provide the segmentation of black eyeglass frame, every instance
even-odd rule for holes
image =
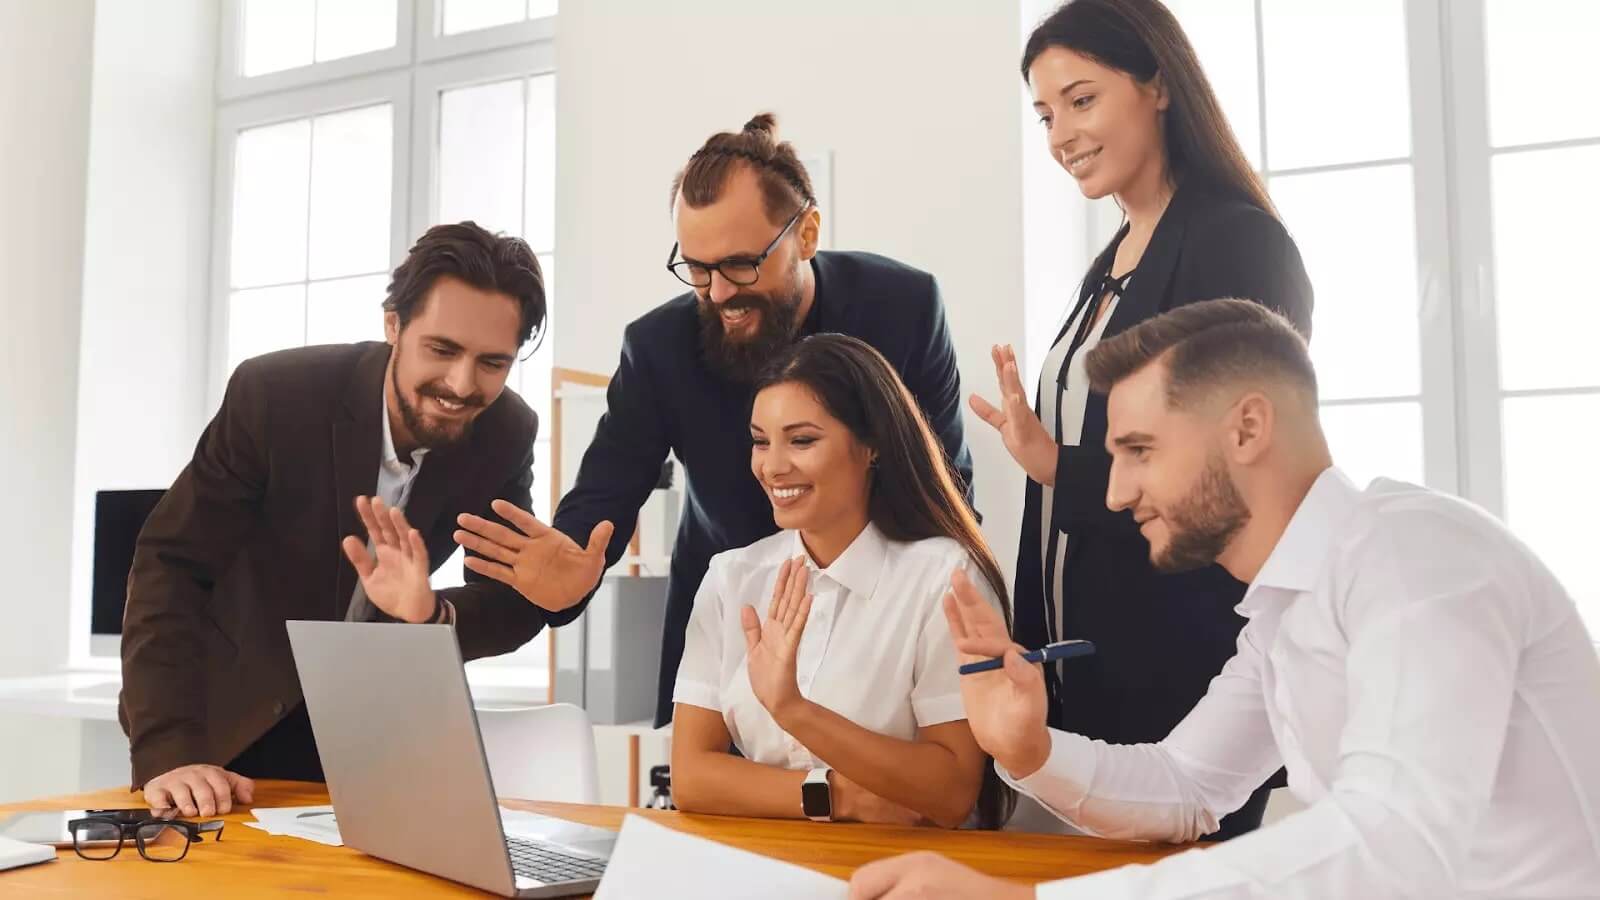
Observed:
[[[758,282],[760,267],[799,220],[814,204],[807,200],[762,252],[754,257],[735,256],[713,263],[703,263],[680,260],[674,262],[674,258],[678,256],[680,245],[675,241],[669,253],[666,268],[681,282],[691,287],[700,288],[709,287],[712,282],[711,271],[719,272],[729,283],[742,287],[753,285]],[[747,282],[733,278],[722,267],[731,262],[750,266],[754,275]],[[696,283],[682,273],[692,267],[697,267],[706,271],[705,283]]]
[[[130,832],[141,856],[148,861],[160,863],[178,862],[186,857],[191,844],[202,842],[202,834],[215,832],[214,841],[220,842],[225,823],[221,819],[197,823],[178,819],[169,819],[153,816],[142,819],[131,819],[99,815],[70,820],[67,824],[68,830],[73,835],[74,851],[81,857],[90,861],[105,861],[115,858],[127,842]],[[182,845],[182,852],[171,858],[152,857],[146,849],[146,839],[139,831],[153,825],[173,828],[183,833],[186,839]],[[89,825],[109,826],[118,828],[118,841],[116,847],[107,855],[89,855],[80,844],[79,831],[81,827]]]

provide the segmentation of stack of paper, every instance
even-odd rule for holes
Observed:
[[[845,899],[849,888],[845,882],[805,868],[676,831],[632,814],[625,821],[594,900],[628,900],[639,897],[706,900],[746,900],[751,897]]]
[[[0,836],[0,870],[34,864],[57,859],[56,847],[23,842]]]
[[[343,846],[332,806],[319,806],[251,809],[257,821],[243,823],[273,835],[296,837],[330,846]]]

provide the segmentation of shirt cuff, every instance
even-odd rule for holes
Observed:
[[[700,683],[679,678],[675,685],[672,697],[673,703],[683,703],[722,713],[722,705],[720,701],[720,691],[714,687]]]
[[[967,718],[961,696],[958,692],[941,696],[911,699],[912,707],[916,722],[919,727],[926,727],[956,721],[963,721]]]
[[[1016,778],[996,761],[994,770],[1008,785],[1032,797],[1068,822],[1074,824],[1073,815],[1081,802],[1088,794],[1096,766],[1094,743],[1087,738],[1051,728],[1049,732],[1051,743],[1050,753],[1040,769],[1024,778]]]

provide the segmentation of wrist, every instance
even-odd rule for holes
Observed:
[[[426,602],[419,597],[410,614],[400,617],[410,624],[435,624],[441,621],[441,616],[444,612],[444,606],[442,600],[437,592],[429,591]]]
[[[1041,724],[1038,728],[1003,754],[995,754],[995,760],[1013,779],[1022,780],[1034,774],[1044,767],[1051,754],[1052,744],[1048,728]]]
[[[1056,477],[1058,458],[1058,445],[1052,440],[1042,436],[1033,455],[1033,462],[1030,474],[1034,481],[1046,487],[1053,487]]]
[[[785,698],[773,704],[768,710],[778,726],[791,735],[795,735],[798,729],[804,729],[811,716],[814,705],[797,692],[791,697]]]

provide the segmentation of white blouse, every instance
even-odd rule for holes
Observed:
[[[964,549],[953,539],[937,538],[907,543],[890,541],[871,523],[830,567],[819,570],[806,552],[797,531],[783,531],[744,548],[715,555],[697,594],[673,695],[674,701],[720,712],[739,751],[754,762],[791,769],[809,769],[822,762],[779,726],[750,690],[740,608],[751,604],[765,621],[780,567],[786,559],[805,556],[813,602],[798,651],[797,682],[802,696],[874,732],[905,740],[914,739],[920,727],[966,719],[959,690],[958,660],[941,604],[954,569],[964,567],[976,587],[999,608],[998,599]]]

